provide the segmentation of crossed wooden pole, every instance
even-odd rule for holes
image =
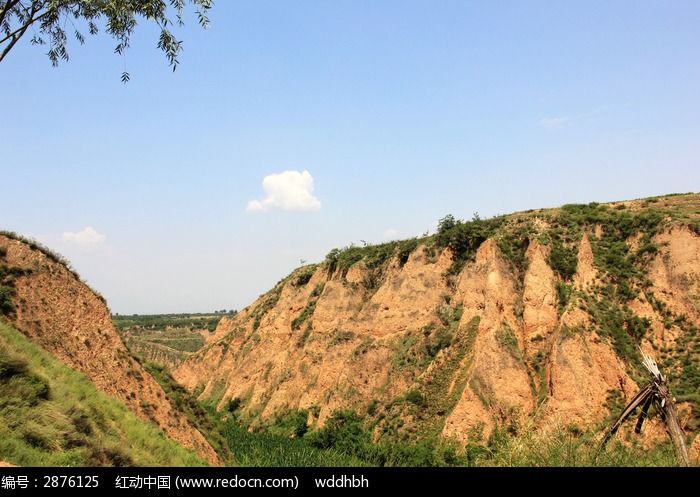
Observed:
[[[642,352],[643,359],[642,363],[650,374],[651,378],[650,383],[643,387],[627,405],[619,416],[609,429],[601,443],[600,450],[617,431],[625,420],[631,416],[640,405],[641,409],[635,428],[635,433],[640,434],[644,421],[648,417],[650,406],[654,406],[666,425],[668,433],[673,443],[674,449],[680,466],[689,466],[689,459],[685,436],[680,425],[675,408],[675,402],[670,392],[666,378],[660,371],[655,361],[649,356]]]

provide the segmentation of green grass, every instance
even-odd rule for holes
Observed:
[[[611,466],[615,467],[644,466],[676,466],[677,462],[670,442],[660,444],[650,449],[642,447],[639,440],[633,436],[624,443],[617,438],[610,441],[604,450],[599,451],[599,440],[595,433],[591,432],[582,433],[574,429],[561,428],[547,434],[522,426],[516,435],[509,434],[506,429],[496,430],[491,436],[487,445],[467,447],[467,453],[471,453],[470,464],[481,466],[565,467],[592,466]]]
[[[303,324],[313,315],[317,303],[317,299],[311,299],[306,305],[300,314],[296,318],[291,321],[291,327],[294,331],[300,329]]]
[[[633,373],[639,371],[641,360],[639,353],[639,347],[642,339],[648,331],[650,324],[648,319],[639,317],[628,307],[617,302],[612,299],[603,297],[598,299],[589,296],[587,300],[587,310],[592,317],[602,335],[609,337],[618,356],[624,359],[632,368]]]
[[[368,465],[360,459],[337,450],[327,449],[320,449],[309,444],[304,439],[292,438],[268,432],[250,432],[232,417],[223,424],[223,433],[229,445],[230,450],[233,455],[233,461],[236,465],[256,467],[330,467],[363,466]]]
[[[259,327],[262,319],[265,315],[268,312],[276,306],[280,298],[284,280],[282,280],[271,290],[265,294],[261,303],[255,308],[251,314],[253,321],[253,331],[256,331]]]
[[[186,416],[195,428],[202,433],[224,462],[230,460],[231,456],[226,441],[221,432],[222,428],[217,416],[205,409],[188,391],[175,381],[166,369],[155,364],[145,362],[144,367],[161,386],[173,407]],[[232,400],[228,406],[233,406],[236,402]]]
[[[673,449],[668,441],[651,448],[643,448],[639,438],[633,435],[621,440],[619,436],[610,441],[604,450],[599,450],[599,433],[563,427],[544,434],[529,426],[507,426],[494,431],[486,443],[469,443],[463,447],[439,436],[432,436],[413,442],[387,437],[375,442],[362,417],[352,411],[342,410],[333,413],[323,428],[294,437],[292,430],[299,423],[291,423],[284,432],[275,433],[275,426],[266,431],[250,432],[231,415],[223,423],[223,433],[229,444],[234,463],[242,466],[293,467],[354,466],[514,466],[532,467],[619,466],[677,466]],[[414,393],[410,402],[416,401],[418,397]]]
[[[193,453],[167,438],[158,428],[138,418],[121,403],[99,391],[87,378],[69,368],[7,324],[0,322],[0,459],[22,466],[131,465],[203,465],[202,461]]]
[[[572,295],[574,291],[573,286],[562,281],[557,281],[555,285],[557,296],[559,313],[562,315],[571,300]]]

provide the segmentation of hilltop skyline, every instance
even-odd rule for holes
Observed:
[[[158,35],[148,28],[137,31],[125,60],[112,54],[112,40],[97,37],[71,46],[71,60],[54,70],[41,49],[23,41],[0,66],[0,87],[6,95],[3,155],[0,164],[5,199],[0,228],[34,237],[68,257],[80,274],[106,297],[114,313],[198,312],[244,307],[303,261],[320,261],[333,247],[411,237],[432,229],[445,213],[468,219],[476,211],[483,217],[574,202],[609,201],[699,190],[700,68],[696,62],[700,5],[687,1],[664,5],[650,2],[605,2],[558,5],[542,2],[512,3],[506,10],[486,2],[387,2],[217,3],[211,14],[211,29],[202,31],[191,18],[179,34],[186,42],[179,69],[173,74],[154,46]],[[119,77],[125,66],[132,80],[124,86]]]

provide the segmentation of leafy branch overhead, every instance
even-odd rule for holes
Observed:
[[[130,40],[139,20],[143,19],[158,26],[160,33],[157,46],[164,54],[171,68],[175,70],[178,64],[178,56],[182,49],[182,42],[175,37],[171,30],[173,26],[184,26],[183,17],[188,4],[192,5],[200,25],[206,29],[209,23],[207,15],[213,4],[212,0],[32,0],[0,0],[0,61],[4,60],[22,37],[29,35],[31,44],[48,46],[47,55],[54,67],[61,61],[69,61],[68,40],[71,35],[80,45],[85,43],[85,34],[98,35],[101,26],[117,42],[114,49],[115,54],[123,55],[130,45]],[[126,70],[122,76],[124,83],[130,79]]]

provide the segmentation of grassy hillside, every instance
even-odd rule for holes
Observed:
[[[7,324],[0,322],[0,459],[22,466],[73,465],[203,465],[202,461],[191,452],[165,437],[157,428],[137,418],[124,405],[100,392],[82,375],[68,368]]]
[[[113,324],[111,314],[103,299],[82,282],[61,257],[45,248],[12,233],[0,232],[0,314],[7,323],[64,365],[83,375],[100,391],[122,403],[137,417],[162,429],[166,436],[187,448],[191,448],[208,463],[218,464],[219,460],[211,446],[207,442],[167,400],[164,392],[153,378],[132,358]]]

